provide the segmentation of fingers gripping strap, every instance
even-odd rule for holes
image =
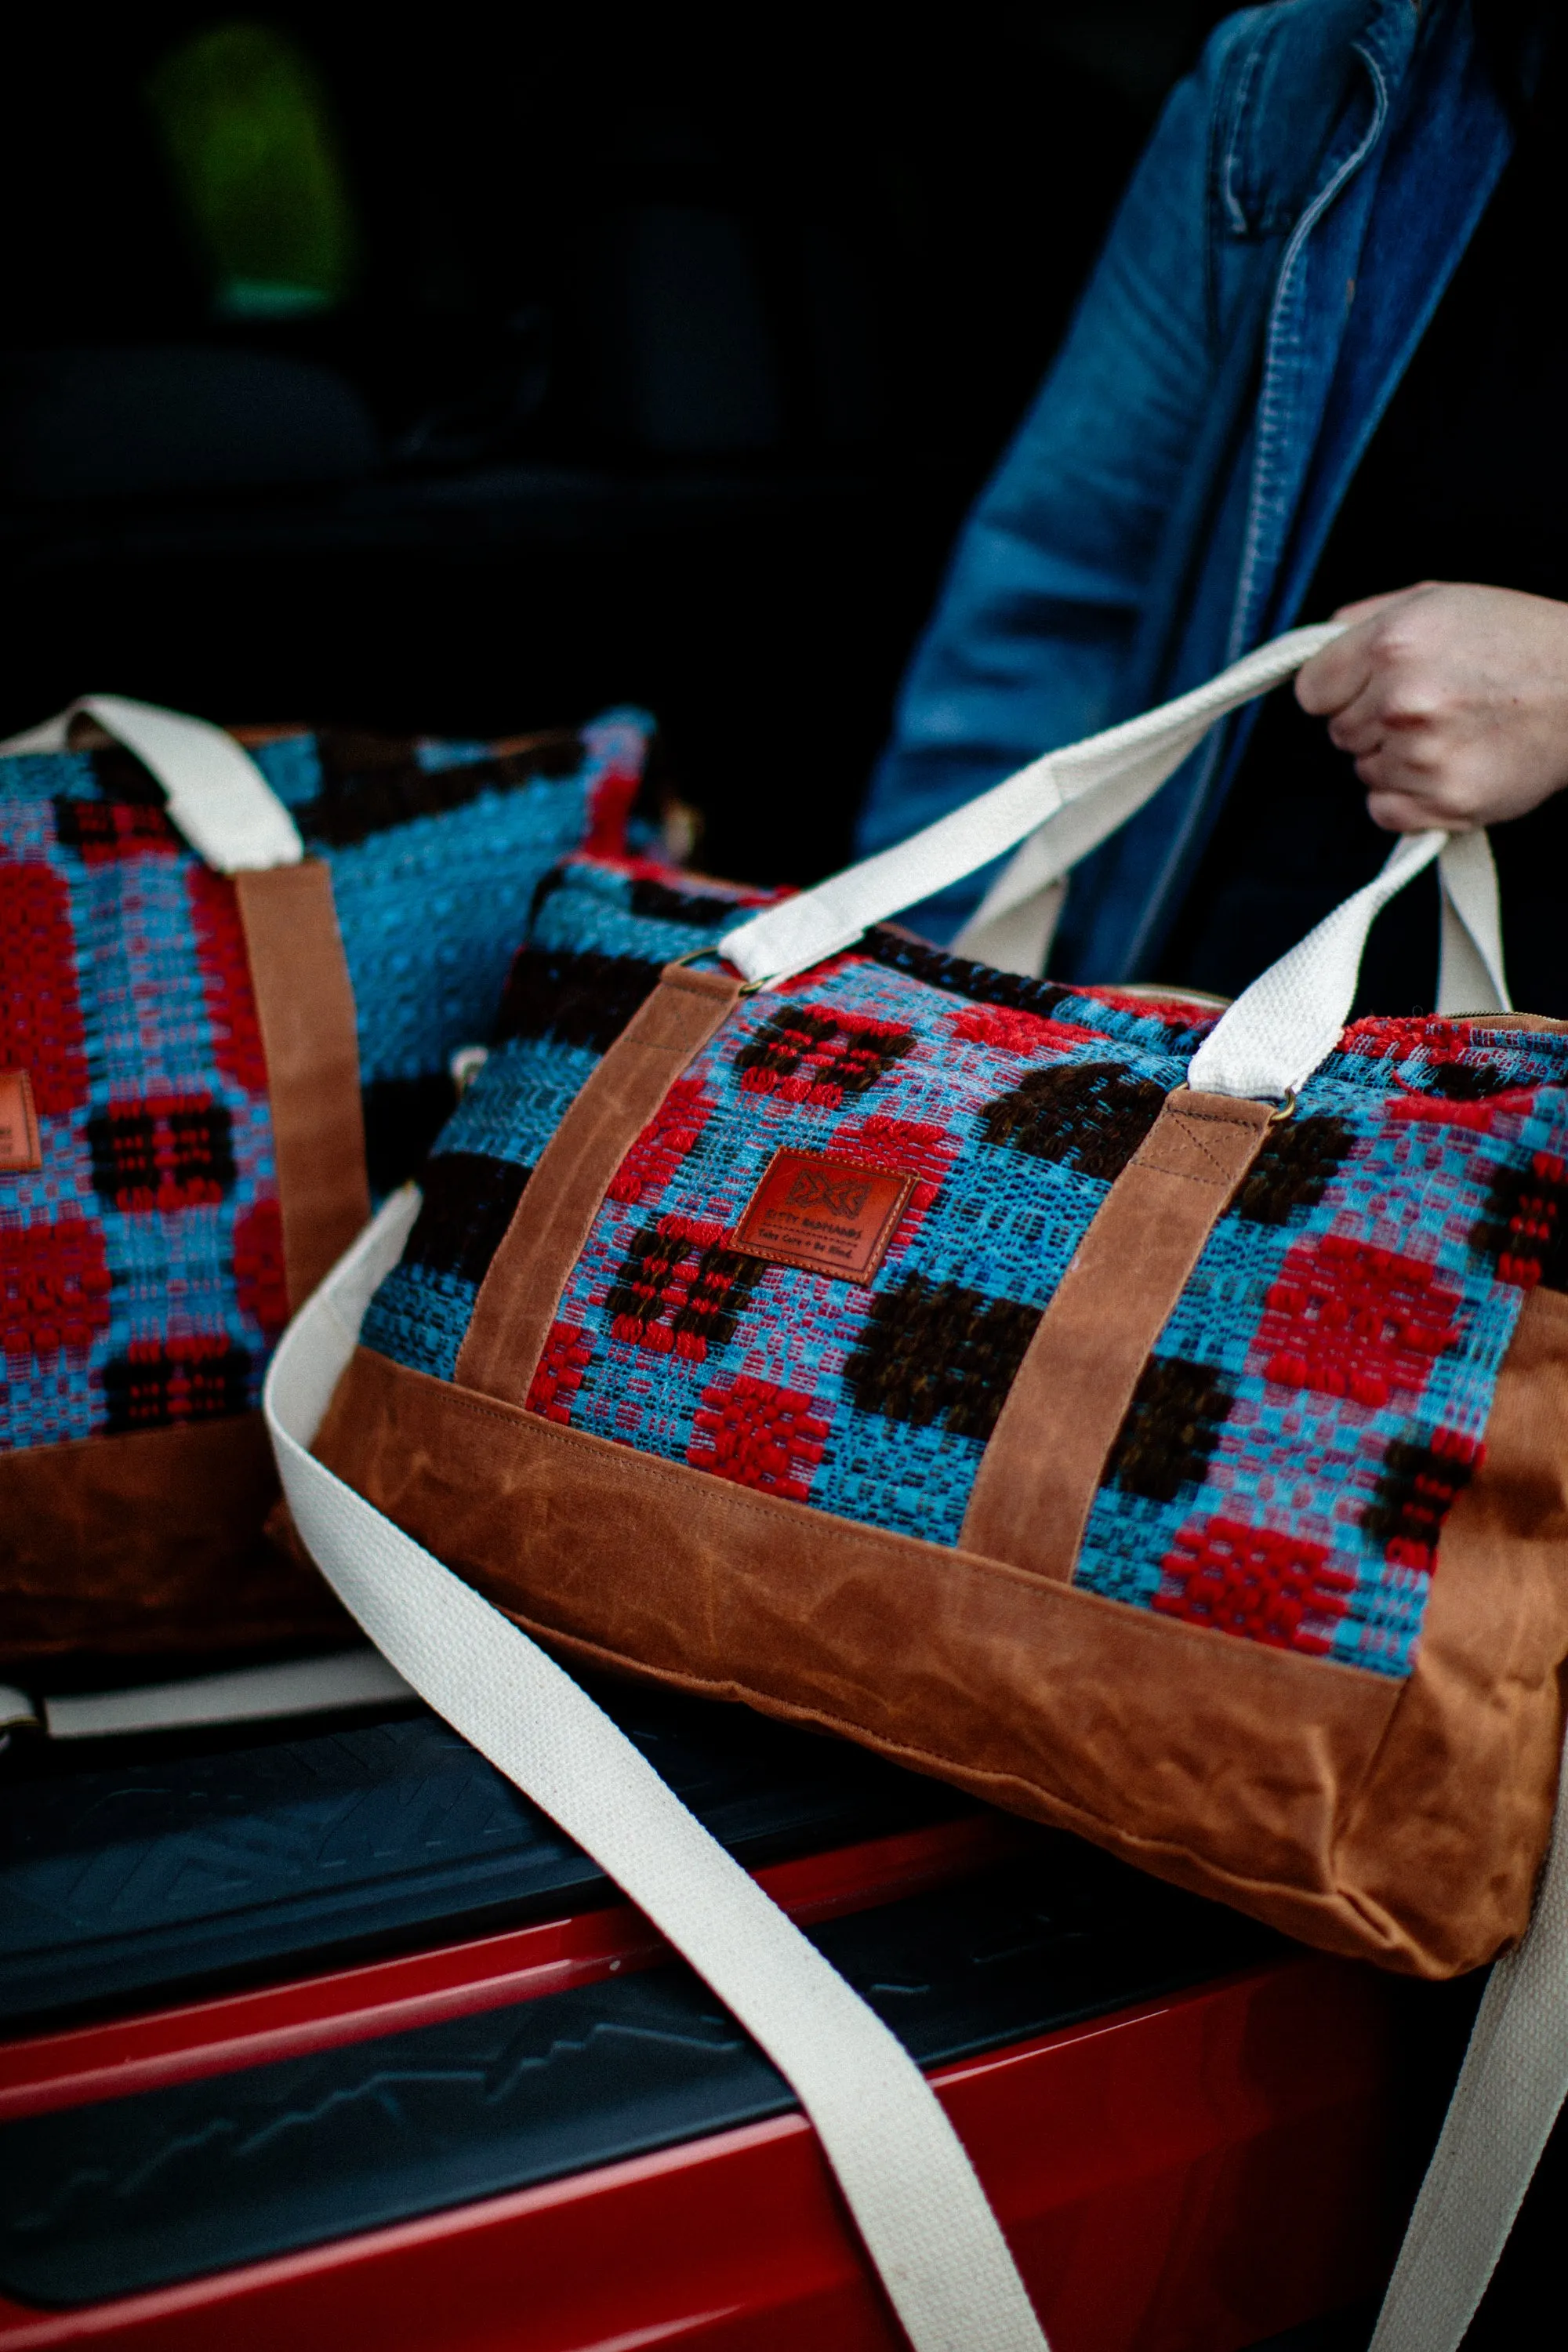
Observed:
[[[228,733],[208,722],[118,696],[89,695],[55,718],[0,745],[2,752],[57,751],[68,748],[69,724],[79,714],[91,719],[138,757],[165,790],[168,816],[191,846],[213,869],[226,874],[295,864],[303,857],[303,845],[294,820],[247,753]]]
[[[909,840],[765,912],[727,934],[719,944],[725,957],[753,982],[783,978],[848,946],[867,929],[964,877],[1025,841],[1026,849],[994,886],[973,928],[963,935],[965,953],[986,952],[989,928],[1038,898],[1068,867],[1151,797],[1220,717],[1283,680],[1341,633],[1342,625],[1330,623],[1294,631],[1247,656],[1198,689],[1114,729],[1038,760]],[[1035,929],[1043,929],[1048,908],[1035,916]],[[1049,841],[1026,841],[1045,830]]]
[[[701,1827],[626,1737],[548,1655],[306,1451],[349,1357],[370,1295],[400,1254],[419,1203],[412,1187],[393,1199],[291,1326],[272,1362],[264,1403],[285,1489],[300,1534],[336,1591],[395,1669],[471,1743],[592,1854],[708,1982],[786,2076],[811,2117],[889,2294],[917,2352],[1047,2352],[1046,2341],[970,2162],[929,2084],[892,2034],[746,1874]]]
[[[1438,2144],[1424,2182],[1372,2341],[1369,2352],[1458,2352],[1494,2270],[1568,2090],[1568,1761],[1565,1758],[1552,1840],[1531,1927],[1521,1947],[1494,1966]]]

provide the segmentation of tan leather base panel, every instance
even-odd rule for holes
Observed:
[[[279,1488],[260,1413],[231,1419],[0,1453],[0,1671],[24,1674],[36,1662],[70,1652],[131,1655],[239,1650],[286,1640],[338,1637],[355,1630],[321,1578],[267,1539],[262,1529]]]
[[[1544,1472],[1536,1453],[1543,1416],[1562,1418],[1568,1302],[1555,1300],[1500,1391],[1501,1482],[1478,1477],[1438,1573],[1427,1650],[1409,1684],[1184,1625],[988,1559],[866,1528],[616,1446],[359,1350],[317,1439],[320,1457],[528,1629],[564,1654],[837,1732],[1026,1815],[1079,1832],[1135,1864],[1322,1947],[1416,1975],[1441,1977],[1482,1964],[1522,1930],[1550,1813],[1559,1663],[1568,1647],[1567,1444]],[[1497,1606],[1509,1652],[1502,1694],[1489,1670],[1499,1651],[1479,1626]],[[1512,1460],[1523,1445],[1530,1530],[1521,1537]]]

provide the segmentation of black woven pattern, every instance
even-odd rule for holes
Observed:
[[[701,1352],[727,1345],[734,1337],[739,1322],[767,1267],[763,1262],[716,1244],[696,1244],[679,1219],[667,1219],[634,1235],[605,1301],[605,1314],[638,1344],[658,1346],[685,1342],[703,1342]],[[686,1295],[671,1314],[671,1294]]]
[[[675,887],[650,877],[634,877],[630,883],[629,906],[634,915],[715,929],[745,921],[753,910],[731,898],[716,893]]]
[[[161,809],[166,801],[163,787],[133,753],[116,743],[95,750],[90,755],[90,766],[99,793],[105,801],[134,803]]]
[[[1421,1090],[1457,1102],[1468,1102],[1485,1099],[1508,1088],[1508,1077],[1499,1070],[1457,1062],[1436,1065],[1422,1074]]]
[[[1353,1150],[1356,1139],[1346,1124],[1332,1116],[1310,1115],[1272,1127],[1234,1202],[1236,1213],[1256,1223],[1283,1226],[1295,1210],[1307,1211],[1317,1206],[1329,1184]]]
[[[526,949],[513,961],[497,1024],[497,1040],[552,1037],[563,1044],[604,1054],[611,1045],[658,984],[663,966],[650,961],[609,956],[595,951],[579,953]]]
[[[515,787],[536,778],[562,778],[574,773],[584,761],[584,748],[577,733],[564,730],[542,738],[523,751],[436,770],[422,767],[408,741],[328,730],[317,737],[323,780],[319,796],[295,812],[302,834],[311,841],[331,848],[347,847],[395,826],[468,805],[489,791]]]
[[[1122,1064],[1110,1062],[1067,1065],[1026,1071],[1016,1087],[983,1108],[980,1117],[986,1140],[1050,1160],[1070,1164],[1087,1175],[1113,1181],[1153,1127],[1167,1098],[1167,1090],[1153,1080],[1134,1077]]]
[[[1112,1446],[1101,1483],[1163,1503],[1172,1502],[1184,1488],[1201,1486],[1236,1394],[1210,1366],[1176,1358],[1151,1360],[1141,1376],[1130,1407]]]
[[[939,1419],[952,1434],[985,1441],[992,1433],[1040,1318],[1040,1310],[1010,1300],[994,1298],[953,1283],[933,1285],[914,1275],[876,1298],[845,1368],[845,1382],[859,1410],[921,1426]]]
[[[163,1110],[115,1109],[89,1118],[87,1132],[94,1187],[100,1196],[123,1211],[195,1205],[226,1196],[236,1179],[229,1112],[220,1106],[205,1105]]]
[[[127,796],[92,800],[61,795],[52,801],[57,842],[87,859],[96,859],[160,850],[174,855],[182,847],[181,840],[160,803]]]
[[[1444,1521],[1457,1496],[1470,1483],[1479,1449],[1464,1441],[1444,1443],[1441,1433],[1430,1444],[1394,1440],[1388,1446],[1373,1498],[1363,1515],[1362,1526],[1386,1549],[1394,1543],[1431,1556],[1435,1552]]]
[[[836,1015],[810,1008],[788,1005],[764,1022],[750,1040],[734,1054],[733,1062],[736,1069],[766,1072],[781,1076],[794,1074],[806,1056],[825,1045],[840,1030]]]
[[[373,1194],[388,1193],[419,1168],[457,1104],[457,1090],[448,1075],[439,1072],[410,1079],[381,1079],[365,1086],[362,1093],[368,1179]]]
[[[531,1171],[514,1164],[476,1153],[452,1152],[430,1160],[422,1179],[423,1201],[405,1253],[409,1262],[477,1284],[481,1282],[509,1226]]]
[[[975,1003],[1003,1006],[1047,1017],[1076,992],[1062,984],[995,970],[987,965],[952,955],[923,942],[879,927],[870,929],[855,950],[878,963]]]
[[[110,1361],[102,1372],[109,1432],[115,1433],[228,1417],[245,1412],[248,1403],[253,1364],[247,1352],[222,1342],[197,1341],[147,1348]]]
[[[1529,1287],[1538,1284],[1555,1291],[1568,1290],[1568,1169],[1551,1154],[1536,1153],[1527,1168],[1500,1165],[1495,1170],[1483,1214],[1471,1230],[1469,1244],[1477,1255],[1494,1262],[1499,1279]]]

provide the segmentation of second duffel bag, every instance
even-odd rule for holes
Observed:
[[[114,697],[99,697],[0,749],[0,1663],[16,1671],[59,1652],[219,1651],[346,1628],[328,1591],[260,1533],[277,1486],[257,1407],[269,1347],[384,1191],[409,1173],[457,1097],[447,1065],[455,1048],[484,1038],[536,886],[560,855],[587,843],[619,850],[646,761],[647,722],[616,712],[586,728],[489,746],[276,730],[238,741],[207,724]]]

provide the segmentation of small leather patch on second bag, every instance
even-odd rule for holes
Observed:
[[[25,1068],[0,1070],[0,1173],[37,1172],[41,1167],[40,1139],[29,1075]]]
[[[774,1153],[737,1224],[731,1246],[739,1252],[860,1285],[869,1281],[877,1271],[915,1189],[917,1178],[905,1172],[865,1166],[823,1154],[782,1149]]]

